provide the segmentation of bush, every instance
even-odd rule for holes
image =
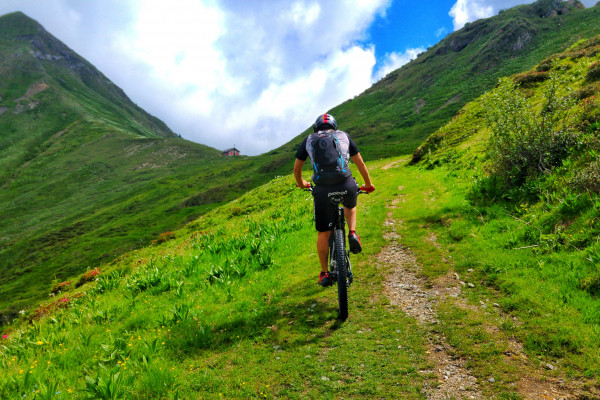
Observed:
[[[521,86],[525,87],[529,87],[549,79],[550,76],[548,72],[540,72],[537,71],[533,72],[529,72],[515,76],[513,79],[515,83]]]
[[[590,81],[595,81],[599,79],[600,79],[600,62],[595,62],[597,63],[594,63],[588,67],[588,71],[586,75],[586,79]]]
[[[500,177],[508,189],[524,184],[527,180],[548,173],[554,168],[560,165],[573,149],[579,146],[581,133],[563,123],[572,111],[574,104],[573,96],[559,96],[558,91],[563,83],[553,77],[545,90],[541,107],[533,107],[514,81],[504,80],[497,89],[486,99],[487,116],[492,132],[489,143],[488,152],[491,161],[492,173]]]
[[[593,296],[600,296],[600,275],[595,275],[581,280],[579,286],[580,289],[587,292]]]
[[[536,72],[546,72],[550,71],[553,67],[554,63],[554,59],[553,58],[549,58],[542,61],[536,68]]]
[[[54,285],[51,291],[51,293],[55,295],[63,291],[68,291],[71,287],[72,281],[68,281],[64,282],[58,283]]]
[[[158,244],[164,243],[175,238],[176,237],[175,233],[174,233],[170,231],[166,231],[166,232],[161,233],[155,241],[153,241],[153,243]]]
[[[598,81],[597,83],[589,84],[585,86],[584,86],[580,89],[573,92],[573,96],[575,99],[580,101],[595,95],[600,94],[600,84]]]
[[[581,170],[577,172],[572,182],[574,186],[578,189],[582,191],[588,191],[596,193],[600,193],[600,161],[596,161],[588,164]]]
[[[77,287],[79,287],[88,282],[90,282],[96,279],[96,277],[100,274],[101,270],[99,268],[95,268],[95,269],[88,271],[82,275],[75,285]]]
[[[585,132],[594,133],[596,129],[593,126],[599,122],[600,122],[600,102],[598,96],[593,95],[584,99],[580,106],[580,111],[578,127],[579,131]]]

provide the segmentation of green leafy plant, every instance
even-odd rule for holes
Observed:
[[[101,368],[100,374],[94,378],[86,375],[85,379],[86,386],[84,392],[88,393],[91,398],[106,400],[117,400],[123,397],[125,386],[124,380],[118,367],[111,370],[105,368]]]
[[[488,153],[491,161],[492,173],[500,177],[507,189],[522,185],[527,179],[546,174],[561,163],[580,142],[580,134],[570,126],[565,124],[565,120],[574,107],[574,101],[569,95],[561,95],[560,89],[563,85],[559,79],[552,75],[545,90],[541,106],[535,107],[516,85],[508,79],[502,80],[499,87],[486,99],[487,117],[492,131],[489,142]]]

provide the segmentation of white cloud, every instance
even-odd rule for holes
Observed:
[[[122,34],[122,57],[129,57],[151,76],[153,92],[162,94],[166,99],[153,98],[141,105],[162,118],[186,123],[168,122],[170,126],[184,137],[220,148],[235,145],[246,154],[256,154],[283,144],[309,126],[315,116],[370,87],[375,60],[373,48],[363,48],[355,44],[376,17],[388,5],[388,0],[353,2],[349,0],[322,2],[313,1],[277,2],[236,2],[202,3],[180,0],[171,3],[168,14],[161,10],[160,2],[140,1],[132,29]]]
[[[448,14],[453,18],[454,29],[457,30],[463,27],[468,22],[475,20],[492,16],[494,12],[494,8],[490,5],[485,5],[485,1],[477,0],[458,0],[453,6]]]
[[[456,30],[460,29],[468,22],[472,22],[478,19],[490,17],[495,15],[502,9],[507,9],[522,4],[528,4],[533,2],[533,0],[457,0],[450,10],[449,14],[453,19],[454,29]],[[595,5],[598,0],[580,0],[587,7],[591,7]]]
[[[381,79],[391,72],[399,68],[405,64],[416,58],[422,52],[426,51],[426,49],[422,47],[418,47],[420,48],[408,49],[402,53],[394,53],[386,54],[384,63],[382,67],[378,70],[374,77],[374,81],[377,81]]]

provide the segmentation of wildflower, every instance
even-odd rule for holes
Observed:
[[[37,341],[36,344],[38,345],[42,345],[45,343],[42,341]]]
[[[2,337],[2,339],[7,339],[8,337],[8,335],[4,334]]]

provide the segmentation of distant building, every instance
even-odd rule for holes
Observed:
[[[240,151],[234,147],[223,151],[222,154],[225,156],[238,156],[240,155]]]

